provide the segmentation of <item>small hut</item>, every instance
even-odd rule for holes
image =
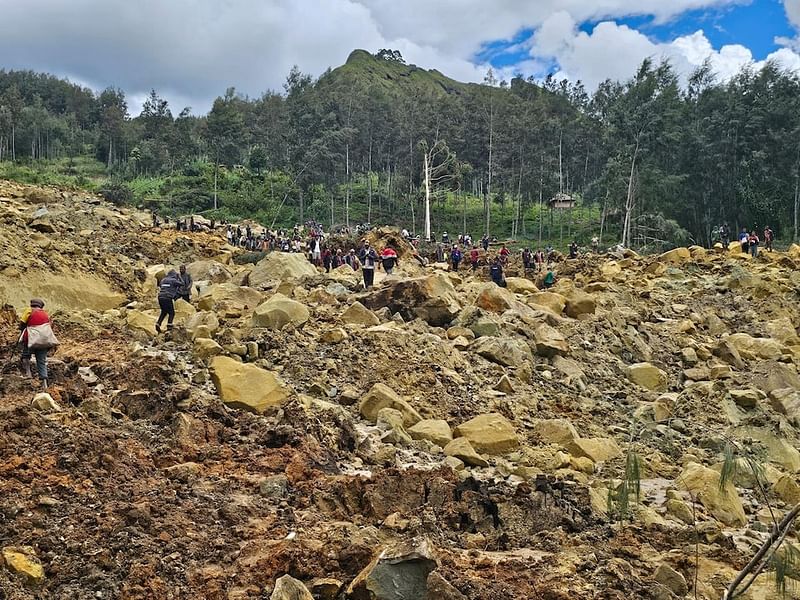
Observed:
[[[551,209],[556,209],[561,210],[566,209],[570,209],[575,207],[575,201],[573,197],[567,194],[559,192],[553,198],[549,200],[548,204]]]

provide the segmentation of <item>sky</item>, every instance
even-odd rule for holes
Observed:
[[[355,47],[375,52],[383,47],[400,50],[407,62],[442,72],[461,81],[482,81],[490,66],[502,80],[518,74],[542,79],[549,74],[582,82],[591,91],[605,79],[629,79],[644,58],[668,59],[684,79],[707,59],[722,82],[748,64],[757,68],[772,59],[784,68],[800,72],[800,0],[404,0],[113,0],[0,0],[0,69],[29,69],[51,73],[98,90],[111,86],[125,90],[131,114],[137,114],[151,88],[169,100],[174,115],[188,105],[196,115],[206,112],[215,98],[230,87],[253,98],[268,90],[279,90],[293,64],[314,77],[343,63]]]

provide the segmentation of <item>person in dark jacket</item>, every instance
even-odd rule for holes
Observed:
[[[171,270],[161,281],[159,285],[158,302],[161,311],[156,326],[156,331],[161,333],[161,325],[165,318],[168,318],[167,329],[171,330],[173,326],[173,322],[175,315],[174,301],[180,297],[181,281],[179,275],[175,270]]]
[[[502,260],[500,257],[496,257],[493,262],[490,268],[490,276],[492,280],[497,286],[505,288],[507,285],[504,275],[503,270]]]
[[[48,383],[47,357],[49,349],[44,348],[31,350],[28,346],[28,327],[34,327],[48,323],[51,323],[49,316],[44,310],[44,301],[38,298],[34,298],[30,300],[30,307],[24,311],[20,318],[20,331],[21,329],[20,342],[22,347],[21,358],[22,369],[25,377],[32,378],[31,367],[31,356],[35,356],[38,376],[42,384],[43,389],[47,389]]]
[[[180,265],[179,270],[178,278],[180,282],[179,294],[179,298],[181,298],[187,302],[190,302],[190,299],[193,283],[192,275],[188,273],[185,265]]]
[[[374,275],[376,263],[379,257],[374,248],[371,248],[369,242],[365,241],[362,249],[360,253],[360,259],[365,289],[372,287],[374,280]]]

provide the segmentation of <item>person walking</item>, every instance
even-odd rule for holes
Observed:
[[[577,243],[574,239],[573,241],[569,247],[569,259],[573,259],[577,258],[579,248]]]
[[[179,288],[179,297],[189,303],[192,290],[193,282],[191,274],[187,272],[186,265],[182,264],[179,268],[178,278],[180,283]]]
[[[47,360],[48,352],[59,343],[53,334],[51,321],[48,314],[44,310],[44,301],[38,298],[34,298],[30,300],[29,306],[20,317],[20,324],[21,364],[24,376],[28,378],[32,378],[31,367],[31,356],[36,358],[37,373],[43,389],[48,389],[48,375]]]
[[[157,332],[161,333],[161,326],[165,318],[168,318],[167,327],[168,331],[172,329],[175,315],[174,301],[180,297],[180,293],[181,281],[178,273],[173,269],[162,279],[159,285],[158,302],[161,311],[155,327]]]
[[[360,254],[360,259],[365,289],[369,289],[373,285],[375,268],[378,256],[374,248],[371,248],[369,242],[366,240]]]
[[[396,252],[393,248],[387,246],[381,253],[381,265],[387,275],[391,275],[395,266],[399,265],[399,260],[398,256]]]
[[[749,252],[753,258],[757,258],[758,254],[758,250],[760,241],[754,229],[750,234],[748,238],[749,246]]]
[[[470,260],[473,272],[477,271],[479,264],[479,251],[477,245],[473,245],[472,249],[470,253]]]
[[[772,252],[773,248],[773,244],[774,234],[770,227],[767,225],[764,229],[763,236],[764,246],[766,251]]]
[[[462,253],[457,244],[453,244],[450,256],[451,264],[453,272],[458,271],[459,265],[463,257]]]
[[[508,287],[504,276],[502,259],[500,257],[496,257],[493,262],[490,268],[490,276],[492,281],[498,286],[503,288]]]

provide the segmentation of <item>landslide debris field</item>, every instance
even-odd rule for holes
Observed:
[[[0,183],[0,289],[2,338],[0,387],[0,598],[387,599],[717,599],[766,538],[773,522],[799,502],[800,342],[797,335],[800,247],[758,258],[681,248],[659,257],[594,256],[558,263],[556,288],[542,292],[511,263],[507,290],[486,282],[486,274],[417,266],[390,230],[369,233],[379,250],[391,238],[401,254],[399,274],[383,278],[366,294],[349,266],[325,275],[298,255],[274,253],[255,264],[240,265],[221,235],[153,230],[148,216],[77,193]],[[33,295],[45,298],[63,346],[51,359],[51,400],[42,397],[18,369],[16,315]],[[184,261],[202,291],[178,307],[177,328],[169,334],[155,335],[157,277]],[[779,597],[769,568],[742,597],[760,600]],[[635,482],[624,474],[638,461]]]

